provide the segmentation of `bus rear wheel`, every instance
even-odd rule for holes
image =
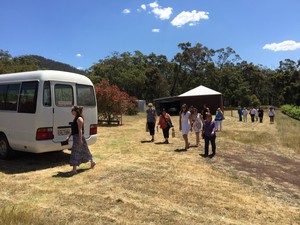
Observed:
[[[7,159],[11,157],[12,153],[13,150],[10,147],[6,137],[4,136],[6,135],[0,134],[0,158],[3,159]]]

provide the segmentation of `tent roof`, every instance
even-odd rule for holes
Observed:
[[[184,93],[178,96],[181,97],[198,96],[217,95],[222,95],[221,93],[211,89],[201,85],[197,87]]]

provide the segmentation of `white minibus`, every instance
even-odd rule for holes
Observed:
[[[25,72],[6,74],[0,75],[0,158],[5,159],[11,157],[14,150],[37,153],[56,151],[61,151],[72,147],[72,137],[67,145],[62,144],[70,133],[71,129],[71,123],[74,118],[71,112],[72,105],[79,105],[84,107],[83,111],[84,121],[84,135],[88,144],[92,144],[96,142],[97,130],[97,108],[95,92],[93,84],[89,78],[83,75],[67,72],[48,70],[41,70],[37,71]]]

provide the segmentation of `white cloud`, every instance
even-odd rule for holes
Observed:
[[[263,46],[263,49],[271,50],[276,52],[279,51],[293,51],[299,49],[300,49],[300,42],[298,42],[298,43],[292,40],[289,40],[285,41],[278,43],[267,44]]]
[[[147,8],[145,4],[142,4],[141,7],[143,10],[147,10],[145,9]]]
[[[124,14],[129,14],[131,11],[129,9],[125,9],[121,12]]]
[[[151,3],[148,5],[152,8],[158,8],[159,6],[157,2],[158,1],[156,1]]]
[[[199,11],[194,10],[190,12],[186,11],[183,11],[174,18],[171,22],[172,25],[177,27],[181,27],[186,24],[190,24],[188,25],[193,26],[197,24],[202,19],[209,19],[209,12]]]
[[[77,67],[78,70],[83,70],[85,68],[78,66],[80,67]]]
[[[155,8],[151,11],[157,16],[155,17],[159,17],[162,21],[163,20],[169,19],[172,13],[172,8],[170,7],[166,7],[168,8]]]
[[[153,31],[151,32],[158,33],[160,32],[160,29],[155,28],[151,30]]]
[[[157,1],[153,2],[149,4],[150,8],[152,8],[152,12],[153,12],[155,16],[162,20],[166,20],[170,18],[173,9],[171,7],[163,8],[157,3]]]
[[[83,55],[79,53],[78,54],[77,52],[76,57],[81,58],[79,57],[83,57]]]

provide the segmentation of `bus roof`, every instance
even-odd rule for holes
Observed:
[[[85,84],[93,85],[93,84],[89,78],[83,75],[69,72],[52,70],[38,70],[36,71],[22,72],[6,74],[1,74],[0,76],[0,80],[2,84],[2,82],[21,81],[38,80],[53,81],[74,82],[74,83]]]

